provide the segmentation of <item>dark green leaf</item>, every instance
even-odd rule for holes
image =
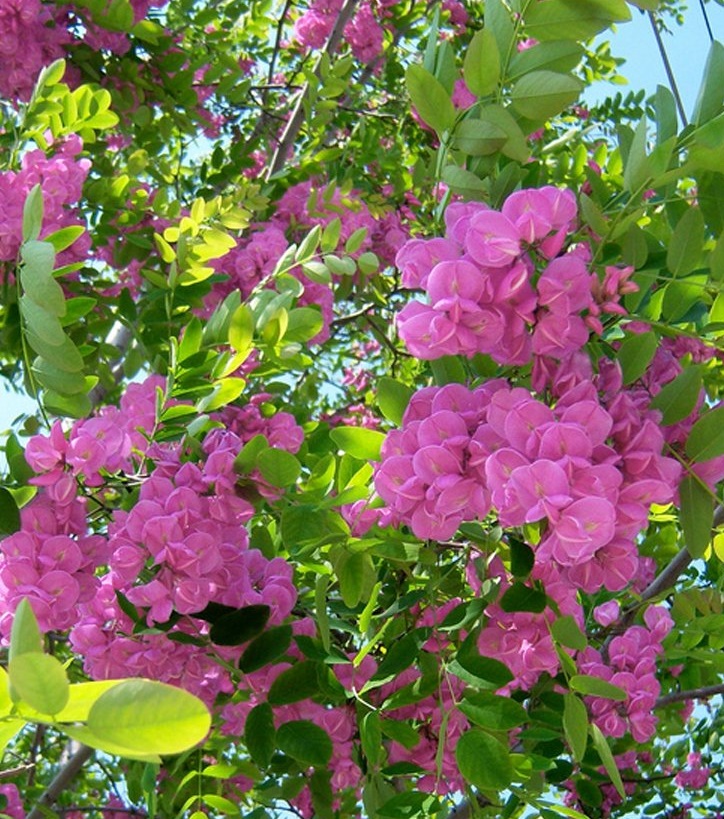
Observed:
[[[286,754],[306,766],[325,767],[331,759],[333,749],[332,742],[324,730],[312,722],[303,720],[298,720],[285,723],[277,730],[277,745]]]
[[[505,731],[523,724],[528,720],[528,715],[525,709],[518,703],[508,697],[500,696],[488,691],[468,691],[459,705],[459,709],[470,721],[483,728],[493,731]]]
[[[261,450],[256,459],[256,466],[259,470],[263,478],[273,486],[280,487],[288,486],[295,483],[301,472],[301,465],[295,456],[285,450],[272,447]]]
[[[607,741],[600,730],[595,724],[591,724],[590,729],[594,747],[595,747],[604,766],[621,799],[626,800],[626,795],[621,776]]]
[[[21,524],[20,513],[15,499],[10,491],[4,487],[0,487],[0,538],[13,534],[21,529]]]
[[[244,731],[244,741],[250,756],[255,763],[264,769],[269,765],[276,747],[276,736],[272,708],[266,703],[261,703],[253,708],[249,713],[246,720]]]
[[[702,258],[705,233],[704,219],[699,208],[691,205],[686,211],[677,224],[668,244],[667,259],[667,265],[672,274],[677,277],[685,276],[699,266]]]
[[[370,766],[375,767],[381,761],[383,754],[381,721],[378,712],[374,711],[370,711],[361,716],[359,722],[360,738],[363,752],[367,761]]]
[[[510,587],[503,595],[499,603],[503,611],[510,612],[524,611],[538,613],[544,611],[547,605],[547,598],[546,594],[538,589],[531,588],[519,582],[514,582]]]
[[[686,453],[694,462],[702,462],[724,454],[724,406],[707,411],[696,423],[692,428],[686,443]]]
[[[223,615],[213,623],[209,633],[210,640],[217,645],[233,646],[239,645],[253,638],[263,630],[267,623],[271,612],[270,607],[266,605],[251,605]]]
[[[679,486],[680,506],[680,520],[684,535],[686,549],[692,557],[699,558],[703,555],[711,541],[714,512],[714,500],[709,491],[695,475],[686,474],[681,481]]]
[[[658,338],[655,332],[650,331],[639,334],[628,335],[620,346],[617,357],[623,373],[623,383],[627,385],[635,381],[644,374],[656,351],[658,344]]]
[[[273,705],[282,705],[300,701],[314,696],[320,693],[319,677],[320,673],[320,664],[310,660],[304,660],[295,664],[281,673],[272,684],[268,693],[268,702]]]
[[[588,642],[586,636],[579,627],[575,619],[572,615],[565,615],[557,619],[551,626],[551,631],[554,638],[562,645],[575,650],[584,650],[587,646]]]
[[[569,679],[569,686],[571,690],[581,694],[600,697],[622,702],[626,701],[627,697],[627,693],[621,688],[601,678],[595,676],[579,675],[575,675]]]
[[[702,385],[701,367],[697,365],[690,365],[671,382],[663,387],[661,391],[655,396],[650,405],[651,409],[659,409],[662,413],[662,424],[667,425],[678,423],[691,414],[695,408],[699,398]]]
[[[404,412],[413,393],[413,389],[393,378],[381,377],[377,383],[377,401],[381,411],[386,419],[397,425],[401,425]]]
[[[528,545],[521,541],[511,537],[509,540],[509,545],[511,553],[511,572],[516,577],[527,577],[533,569],[535,558],[533,551]]]
[[[458,742],[455,753],[458,766],[461,774],[467,782],[482,790],[502,790],[509,786],[513,778],[513,768],[508,748],[495,738],[477,729],[472,729],[464,734]]]
[[[563,725],[566,738],[575,760],[580,763],[584,756],[586,750],[588,737],[588,719],[587,710],[582,700],[574,694],[568,692],[564,697]]]
[[[261,668],[266,665],[275,661],[284,656],[291,643],[292,629],[290,625],[282,625],[264,632],[252,640],[244,651],[239,662],[239,669],[245,673],[250,673]]]

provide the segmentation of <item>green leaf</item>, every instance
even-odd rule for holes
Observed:
[[[83,722],[87,720],[91,708],[101,695],[118,684],[119,680],[103,680],[71,684],[69,691],[69,696],[66,705],[54,716],[58,722]]]
[[[376,681],[392,679],[415,662],[419,652],[419,642],[411,632],[395,642],[390,646],[371,679]]]
[[[587,647],[588,642],[586,636],[579,627],[575,619],[572,615],[565,615],[560,617],[551,624],[551,632],[555,640],[562,645],[572,649],[582,651]]]
[[[569,75],[545,70],[531,72],[525,75],[513,86],[511,95],[512,105],[515,110],[523,116],[535,121],[550,119],[560,113],[577,99],[583,88],[581,81]]]
[[[267,439],[263,434],[257,434],[244,445],[237,455],[234,461],[234,469],[236,473],[242,475],[247,474],[255,468],[259,455],[269,447]]]
[[[444,167],[442,174],[442,179],[445,183],[454,193],[471,198],[478,198],[485,192],[486,187],[482,180],[474,173],[464,168],[451,164]]]
[[[370,556],[363,552],[353,552],[344,548],[337,548],[332,555],[332,560],[335,574],[338,579],[344,605],[354,608],[368,595],[376,579],[374,567]]]
[[[527,577],[533,569],[535,558],[533,551],[527,544],[515,538],[509,537],[509,544],[511,555],[511,573],[516,577]]]
[[[248,305],[244,304],[240,304],[231,315],[228,332],[228,341],[231,347],[239,353],[245,353],[249,351],[252,344],[254,329],[254,316]]]
[[[658,338],[655,332],[649,331],[639,334],[628,335],[622,343],[617,356],[623,375],[623,383],[627,385],[635,381],[643,375],[654,356],[658,345]]]
[[[244,651],[239,662],[239,669],[245,673],[250,673],[263,667],[277,660],[285,655],[291,643],[292,629],[290,625],[283,625],[267,630],[252,640]]]
[[[525,17],[525,31],[528,36],[540,41],[558,40],[562,39],[580,41],[585,41],[607,28],[614,22],[624,22],[631,19],[631,14],[624,0],[545,0],[541,2],[533,2],[528,5]]]
[[[31,605],[27,598],[22,598],[16,609],[13,620],[9,651],[9,661],[27,653],[43,653],[43,642],[36,618]]]
[[[63,731],[69,737],[90,747],[101,751],[105,753],[129,759],[153,763],[160,763],[162,758],[157,754],[131,749],[103,737],[98,736],[85,725],[63,725]]]
[[[669,425],[677,423],[690,415],[696,409],[702,386],[702,378],[701,367],[697,365],[690,365],[672,381],[664,386],[651,402],[649,406],[662,412],[662,424]]]
[[[244,733],[244,741],[253,761],[262,768],[268,767],[276,748],[276,733],[274,725],[272,708],[266,703],[261,703],[253,708],[247,716]]]
[[[93,407],[88,396],[84,394],[77,394],[67,395],[55,392],[51,390],[45,390],[42,396],[42,403],[45,410],[49,413],[64,417],[69,417],[78,419],[87,417],[92,411]]]
[[[714,512],[714,499],[708,490],[695,475],[686,474],[682,479],[679,486],[680,506],[680,520],[684,535],[686,549],[693,558],[701,558],[711,541]]]
[[[301,473],[301,465],[295,456],[285,450],[270,447],[261,451],[256,460],[256,466],[264,479],[273,486],[280,487],[289,486],[295,482]]]
[[[569,686],[571,690],[581,694],[605,698],[617,701],[624,702],[627,698],[627,693],[621,688],[605,680],[595,676],[581,675],[573,675],[569,681]]]
[[[497,87],[500,77],[500,56],[496,38],[491,29],[486,27],[474,34],[466,52],[464,60],[463,73],[465,83],[470,91],[478,97],[482,97],[492,93]]]
[[[462,151],[470,156],[484,156],[496,153],[505,145],[509,138],[507,133],[500,125],[478,119],[468,118],[459,123],[454,132],[454,144],[455,148]]]
[[[502,0],[486,0],[484,8],[484,18],[485,28],[491,31],[495,37],[497,45],[497,50],[500,55],[507,55],[514,51],[513,47],[516,33],[510,9]]]
[[[500,696],[488,691],[468,691],[458,706],[459,710],[473,723],[485,729],[493,731],[505,731],[516,727],[525,723],[528,719],[527,711],[517,702],[508,697]]]
[[[201,797],[202,802],[216,811],[228,815],[232,815],[236,816],[240,815],[240,811],[239,806],[227,798],[216,794],[208,793],[204,793]]]
[[[0,539],[21,530],[21,524],[20,513],[14,497],[10,491],[4,487],[0,487]]]
[[[579,697],[571,693],[565,693],[564,698],[563,726],[566,739],[576,762],[581,762],[585,754],[588,737],[588,716],[586,706]]]
[[[625,159],[624,176],[624,185],[626,190],[632,193],[638,191],[647,180],[647,173],[648,169],[646,149],[647,143],[647,121],[645,116],[639,123],[635,131]]]
[[[86,389],[86,378],[81,372],[65,372],[41,357],[37,357],[34,361],[31,370],[38,383],[45,388],[67,396],[82,392]]]
[[[348,453],[354,457],[363,460],[380,460],[380,449],[386,436],[378,431],[360,427],[340,426],[330,430],[329,435],[333,442],[344,452]]]
[[[503,595],[498,603],[505,612],[516,612],[521,611],[539,613],[545,610],[547,603],[547,597],[545,593],[539,589],[531,588],[522,583],[515,581]]]
[[[377,388],[376,392],[378,405],[384,417],[396,425],[401,425],[403,416],[413,392],[412,388],[393,378],[383,376],[377,382]]]
[[[296,720],[282,724],[277,732],[277,745],[281,751],[306,766],[325,767],[331,759],[333,748],[332,743],[327,733],[321,728],[312,722],[304,720]]]
[[[693,113],[692,120],[696,125],[702,125],[721,113],[722,106],[724,102],[724,46],[717,41],[712,41],[708,54],[701,86],[699,90]]]
[[[375,711],[369,711],[359,719],[359,723],[360,738],[363,752],[370,766],[375,767],[381,760],[383,755],[381,722],[379,713]]]
[[[590,728],[593,744],[616,790],[623,800],[626,800],[626,794],[620,774],[607,741],[596,724],[591,724]]]
[[[705,228],[703,216],[699,208],[691,205],[686,211],[677,224],[669,241],[667,255],[667,265],[672,274],[677,277],[685,276],[699,266],[702,259],[705,236]]]
[[[65,707],[69,697],[69,683],[64,667],[56,657],[47,654],[27,652],[13,657],[8,666],[9,680],[15,694],[32,708],[42,714],[56,715]]]
[[[467,782],[482,790],[501,790],[507,788],[513,780],[513,769],[509,749],[498,740],[488,734],[476,729],[472,729],[463,734],[457,744],[455,754],[457,763],[461,774]]]
[[[708,411],[696,422],[692,428],[686,443],[686,455],[696,462],[706,461],[724,454],[724,405]]]
[[[583,48],[578,43],[568,40],[560,40],[541,43],[514,54],[510,62],[508,74],[510,80],[514,80],[527,73],[538,70],[546,70],[564,73],[572,70],[577,67],[583,54]]]
[[[295,664],[281,673],[273,682],[268,693],[268,702],[273,705],[282,705],[297,702],[311,697],[320,693],[319,674],[319,665],[316,661],[304,660]]]
[[[140,679],[123,681],[101,695],[89,711],[87,727],[96,736],[134,752],[153,755],[177,754],[194,747],[206,737],[211,725],[211,718],[208,710],[201,700],[184,690],[155,681]]]
[[[405,74],[407,89],[412,103],[423,122],[431,127],[439,134],[451,130],[455,121],[455,110],[449,94],[438,80],[421,65],[410,65]]]
[[[23,241],[25,242],[38,239],[42,227],[44,212],[44,208],[42,188],[40,184],[36,183],[26,197],[23,209],[22,230]]]
[[[657,137],[657,145],[661,145],[672,137],[676,136],[678,129],[678,122],[675,99],[672,93],[667,86],[657,85],[654,102],[656,115]]]
[[[66,310],[65,301],[62,289],[52,275],[55,261],[55,252],[52,245],[46,242],[28,241],[21,248],[21,257],[23,262],[20,275],[24,293],[36,304],[55,317],[60,317],[64,315]]]
[[[247,606],[225,614],[213,622],[209,634],[211,641],[217,645],[234,646],[246,642],[260,633],[265,627],[271,612],[269,606],[261,604]]]
[[[315,225],[307,235],[300,243],[295,254],[295,260],[299,262],[306,260],[313,256],[320,242],[322,231],[321,225]]]
[[[85,232],[85,228],[80,225],[71,225],[60,229],[44,237],[43,241],[52,245],[54,252],[59,253],[69,247]]]
[[[509,111],[499,105],[489,105],[481,109],[479,115],[480,120],[497,126],[507,134],[508,138],[501,148],[501,152],[508,157],[522,163],[526,162],[530,156],[530,150],[527,140],[520,127]]]
[[[80,372],[83,368],[83,360],[76,346],[67,336],[63,335],[63,340],[61,344],[57,345],[48,344],[29,327],[27,334],[27,339],[29,344],[35,352],[50,364],[65,372]],[[49,314],[44,314],[50,319]]]
[[[512,673],[506,665],[497,659],[480,655],[477,648],[474,631],[463,643],[458,651],[455,659],[449,666],[450,671],[464,681],[482,688],[490,687],[499,688],[508,683],[514,678]]]

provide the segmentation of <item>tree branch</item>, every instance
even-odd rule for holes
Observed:
[[[698,699],[705,699],[720,694],[724,694],[724,682],[722,684],[675,692],[670,693],[661,697],[656,701],[655,708],[661,708],[672,703]]]
[[[84,765],[92,756],[94,750],[81,744],[79,747],[50,783],[33,808],[27,815],[26,819],[44,819],[46,813],[42,810],[53,806],[61,794],[78,774]]]
[[[267,169],[266,176],[267,181],[282,169],[302,126],[304,119],[304,101],[309,91],[310,83],[306,82],[299,93],[295,107],[288,122]],[[314,70],[315,77],[319,75],[324,54],[330,55],[335,50],[341,39],[347,22],[351,19],[359,0],[345,0]]]

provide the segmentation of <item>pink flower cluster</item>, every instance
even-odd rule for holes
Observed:
[[[16,785],[12,784],[2,784],[0,787],[0,793],[7,801],[2,809],[2,813],[12,819],[25,819],[26,815],[19,792]]]
[[[0,97],[29,101],[37,77],[41,69],[65,55],[65,46],[72,40],[67,27],[66,16],[62,9],[34,0],[0,0]]]
[[[644,613],[645,626],[630,626],[624,633],[613,637],[608,646],[606,663],[599,651],[589,647],[580,655],[578,666],[580,673],[599,677],[623,689],[628,694],[625,703],[598,697],[585,697],[592,719],[607,736],[622,737],[628,730],[636,742],[645,742],[653,736],[657,722],[654,712],[655,703],[660,693],[660,684],[656,677],[657,659],[663,652],[661,643],[674,625],[666,607],[661,606],[650,606]]]
[[[559,660],[549,627],[558,616],[548,606],[542,613],[520,612],[505,612],[497,602],[486,606],[485,614],[488,619],[478,639],[478,650],[482,656],[492,657],[504,663],[514,676],[514,680],[500,690],[501,694],[507,694],[516,689],[530,690],[543,672],[555,677],[559,670]],[[572,615],[578,622],[579,626],[583,627],[583,612],[578,602],[576,589],[563,579],[559,570],[554,564],[536,564],[531,575],[531,580],[542,582],[548,597],[555,602],[561,615]],[[500,560],[495,558],[488,568],[487,577],[499,578],[501,596],[511,585]],[[480,580],[476,575],[474,563],[470,563],[467,572],[469,582],[474,591],[480,592]]]
[[[636,573],[638,563],[635,539],[646,524],[650,503],[668,503],[673,497],[681,470],[676,461],[662,456],[663,438],[655,423],[625,404],[625,392],[605,407],[592,381],[581,381],[561,396],[551,408],[524,390],[497,379],[471,391],[459,384],[421,390],[413,396],[404,416],[402,429],[390,431],[382,449],[382,461],[375,473],[375,488],[382,499],[392,508],[398,520],[409,525],[418,537],[442,540],[451,538],[463,520],[483,519],[494,509],[502,526],[511,527],[544,521],[535,561],[542,565],[553,559],[568,580],[589,593],[604,585],[611,590],[623,589]]]
[[[695,752],[687,754],[687,762],[688,768],[680,771],[676,774],[675,781],[676,785],[682,788],[690,790],[698,790],[707,787],[709,778],[712,772],[711,768],[702,764],[702,757],[701,753]]]
[[[83,186],[91,165],[90,161],[79,157],[83,144],[77,136],[71,135],[64,141],[56,145],[51,157],[39,150],[30,151],[23,156],[21,170],[0,172],[0,261],[15,261],[22,241],[22,217],[24,204],[30,190],[37,184],[41,185],[43,195],[44,217],[41,238],[61,228],[80,224],[69,207],[80,200]],[[85,233],[66,251],[61,255],[61,264],[84,258],[91,243]]]
[[[365,0],[358,8],[354,16],[344,29],[344,41],[348,42],[355,57],[363,63],[370,63],[382,53],[384,31],[377,18],[369,1]],[[341,0],[314,0],[309,9],[295,20],[293,33],[294,39],[306,48],[319,49],[325,44],[332,30],[343,4]]]
[[[405,287],[425,290],[430,302],[410,301],[397,316],[399,334],[412,354],[424,360],[459,354],[471,357],[479,353],[490,355],[497,363],[519,365],[528,363],[534,355],[562,360],[586,344],[590,329],[601,332],[600,312],[622,312],[617,298],[632,287],[628,281],[633,269],[608,268],[603,282],[586,270],[590,252],[583,244],[559,256],[578,214],[573,192],[548,186],[511,193],[499,213],[480,203],[452,203],[445,213],[446,238],[410,240],[395,258]]]
[[[40,494],[21,510],[21,530],[0,542],[0,592],[4,608],[0,616],[0,634],[9,638],[14,612],[22,597],[29,599],[42,631],[69,629],[77,622],[80,606],[94,598],[99,586],[96,569],[107,562],[109,555],[108,544],[103,536],[87,534],[87,510],[85,500],[77,498],[73,479],[55,494]]]

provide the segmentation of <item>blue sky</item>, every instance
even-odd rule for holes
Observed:
[[[626,87],[601,84],[587,91],[586,96],[590,101],[601,100],[617,91],[637,91],[643,87],[649,94],[654,92],[658,84],[668,85],[664,68],[647,15],[632,7],[632,21],[619,25],[615,33],[608,32],[603,36],[611,41],[614,56],[623,57],[627,63],[619,70],[630,81]],[[664,42],[687,114],[690,115],[695,103],[709,47],[709,40],[699,0],[688,0],[689,5],[683,26],[671,25],[672,33],[663,35]],[[35,403],[28,397],[8,393],[0,383],[0,436],[20,413],[34,411]],[[724,40],[724,8],[712,0],[706,6],[714,38]]]
[[[602,99],[618,90],[625,94],[628,90],[638,91],[643,87],[649,95],[654,92],[658,84],[669,85],[648,16],[632,6],[632,21],[618,26],[614,34],[606,32],[602,39],[611,40],[611,51],[614,56],[625,58],[626,64],[619,70],[629,81],[628,86],[613,86],[609,84],[600,84],[588,92],[589,99]],[[689,0],[683,27],[670,24],[671,34],[663,33],[662,37],[684,105],[687,115],[691,114],[703,73],[710,42],[699,0]],[[712,0],[705,5],[714,37],[720,41],[724,40],[724,8]]]

